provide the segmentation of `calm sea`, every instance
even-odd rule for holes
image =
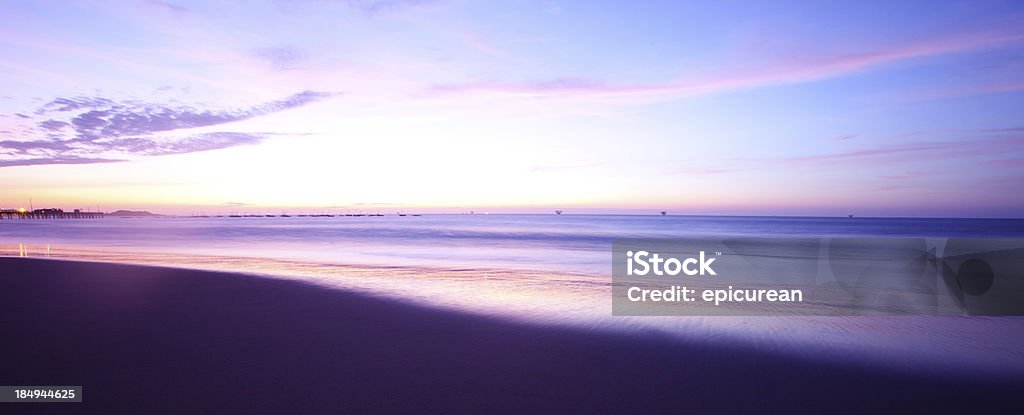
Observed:
[[[566,325],[588,330],[624,331],[634,335],[653,332],[738,349],[747,347],[814,358],[864,362],[921,373],[932,372],[957,376],[1010,377],[1024,382],[1024,317],[611,317],[610,307],[611,240],[628,237],[766,237],[771,236],[856,237],[1024,237],[1024,219],[946,219],[666,216],[531,215],[426,215],[370,217],[178,218],[109,218],[93,220],[0,220],[0,255],[81,259],[248,272],[297,279],[409,301],[540,324]]]
[[[108,218],[100,220],[12,220],[0,222],[0,243],[85,247],[90,248],[291,260],[329,264],[455,268],[475,267],[606,275],[610,273],[610,251],[612,238],[643,237],[675,237],[799,236],[1024,237],[1024,219],[944,219],[679,216],[572,215],[427,215],[421,216],[352,217],[170,218]]]

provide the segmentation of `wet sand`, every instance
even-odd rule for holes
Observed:
[[[0,257],[0,385],[84,385],[84,403],[0,404],[1,413],[363,413],[367,412],[468,413],[634,413],[781,412],[846,413],[852,412],[1005,413],[1024,404],[1024,384],[1000,380],[937,378],[856,365],[850,362],[803,359],[756,351],[741,344],[725,347],[655,335],[631,335],[537,326],[425,307],[300,282],[237,274],[125,265]]]

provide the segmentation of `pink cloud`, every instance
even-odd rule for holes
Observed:
[[[1012,158],[1010,159],[1004,159],[994,160],[987,163],[989,163],[1001,166],[1016,167],[1024,167],[1024,158]]]
[[[887,162],[896,157],[911,157],[925,160],[929,157],[963,157],[993,155],[1024,151],[1024,136],[1013,136],[1011,137],[985,138],[962,140],[927,142],[891,145],[859,150],[807,156],[794,157],[775,160],[785,164],[804,164],[858,162]]]
[[[954,88],[949,88],[913,93],[909,100],[922,100],[950,98],[979,95],[994,94],[1019,91],[1024,90],[1024,82],[1005,82],[1001,83],[997,83],[973,86]]]
[[[814,56],[804,56],[760,64],[753,63],[747,66],[755,69],[707,76],[701,79],[639,85],[615,85],[592,79],[570,77],[541,81],[515,82],[484,81],[457,84],[437,85],[431,89],[430,94],[474,93],[510,96],[571,98],[576,97],[630,99],[637,99],[641,102],[668,100],[740,89],[800,83],[846,75],[874,67],[905,60],[957,53],[964,53],[998,47],[1024,40],[1024,33],[1014,27],[984,32],[937,38],[878,48],[872,51],[835,54],[820,53]]]
[[[1002,131],[1005,135],[994,137],[974,137],[963,139],[883,145],[869,148],[821,154],[771,159],[762,159],[721,161],[722,166],[708,167],[673,167],[665,171],[665,174],[691,174],[698,175],[727,173],[752,170],[768,167],[784,167],[852,165],[875,168],[884,168],[899,163],[914,161],[928,162],[938,160],[952,160],[971,157],[991,158],[1024,153],[1024,136],[1013,134],[1017,132],[1017,128],[995,128],[964,131]],[[903,180],[926,176],[925,172],[905,172],[907,173],[882,175],[877,177],[887,180]],[[1002,158],[995,160],[984,161],[987,165],[1016,166],[1024,165],[1024,158]]]
[[[504,60],[508,61],[513,60],[511,55],[507,52],[499,48],[492,43],[473,32],[467,31],[455,31],[451,33],[466,45],[480,53]]]
[[[728,168],[706,167],[691,167],[681,167],[669,169],[664,172],[664,174],[671,175],[683,174],[692,175],[700,175],[719,174],[728,173],[743,170],[739,168]]]
[[[876,191],[882,191],[901,190],[915,188],[915,186],[905,185],[890,185],[886,186],[879,186],[874,188],[873,190]]]
[[[916,178],[922,176],[922,174],[916,174],[907,173],[903,174],[883,175],[878,177],[889,180],[900,180]]]

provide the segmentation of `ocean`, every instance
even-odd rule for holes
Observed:
[[[843,218],[789,217],[571,215],[477,215],[444,215],[360,217],[312,217],[108,218],[100,220],[12,220],[0,222],[0,243],[62,246],[145,253],[210,255],[289,260],[325,264],[454,268],[495,268],[541,272],[550,271],[600,276],[609,275],[612,238],[773,237],[1024,237],[1024,219]]]
[[[476,215],[201,218],[173,217],[78,220],[0,220],[0,255],[117,262],[241,272],[304,280],[312,283],[539,325],[556,325],[637,335],[654,333],[737,348],[749,347],[817,359],[825,358],[957,376],[1007,376],[1024,379],[1024,317],[617,317],[611,315],[611,246],[613,238],[842,237],[992,237],[1024,237],[1024,219],[959,219],[581,215]]]

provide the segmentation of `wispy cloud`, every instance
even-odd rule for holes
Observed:
[[[438,0],[348,0],[347,5],[371,15],[376,15],[382,13],[414,8],[419,8],[441,2]]]
[[[1014,167],[1024,167],[1024,158],[1012,158],[1008,159],[1004,159],[994,160],[990,163],[1001,166]]]
[[[40,118],[31,135],[22,139],[0,141],[0,167],[24,165],[101,163],[126,159],[137,156],[171,155],[213,150],[258,143],[275,133],[232,132],[228,131],[192,133],[183,133],[188,129],[217,126],[299,107],[336,95],[328,92],[304,91],[282,99],[240,109],[215,109],[130,101],[120,101],[102,97],[63,97],[54,99],[41,106],[30,118]]]
[[[892,144],[855,150],[813,155],[773,159],[772,163],[787,165],[827,165],[831,166],[847,163],[862,165],[886,166],[894,162],[913,160],[957,159],[967,157],[987,156],[992,157],[1007,154],[1024,152],[1024,136],[1011,135],[1013,136],[978,137],[954,140]]]
[[[58,98],[44,105],[35,114],[39,116],[60,116],[66,113],[72,114],[67,121],[72,128],[67,134],[80,141],[92,141],[104,138],[113,138],[125,136],[150,134],[158,132],[218,125],[247,119],[302,106],[335,95],[327,92],[304,91],[280,100],[270,102],[244,109],[222,110],[197,108],[192,106],[173,106],[135,101],[125,101],[115,102],[107,98],[88,97]],[[49,121],[48,125],[57,125]]]
[[[677,167],[666,169],[663,174],[674,175],[680,174],[689,175],[705,175],[729,173],[743,170],[739,168],[717,167],[707,167],[687,166],[685,167]]]
[[[103,142],[102,144],[107,150],[147,156],[181,154],[222,149],[242,145],[249,145],[259,143],[271,134],[260,133],[214,132],[188,136],[176,139],[164,140],[144,138],[123,138]]]
[[[878,186],[871,189],[874,191],[881,192],[897,190],[903,190],[912,189],[916,186],[908,185],[884,185],[882,186]]]
[[[270,64],[273,67],[280,70],[293,69],[299,64],[306,60],[306,54],[299,48],[292,46],[275,46],[273,47],[258,48],[251,51],[251,55]]]
[[[180,5],[165,1],[157,0],[148,0],[145,2],[149,5],[159,9],[174,13],[186,13],[190,11],[190,9]]]
[[[277,5],[286,7],[306,3],[318,3],[339,4],[354,10],[364,13],[369,16],[375,16],[383,14],[419,9],[442,3],[444,3],[444,0],[345,0],[337,2],[325,2],[318,0],[276,0]]]
[[[878,177],[889,180],[904,180],[918,178],[924,176],[924,174],[919,172],[911,173],[894,174],[884,175]]]
[[[910,100],[924,100],[961,97],[1022,91],[1024,91],[1024,81],[1007,82],[952,88],[946,88],[917,92],[910,95]]]
[[[845,165],[876,168],[899,165],[913,161],[958,160],[970,157],[977,157],[1000,165],[1014,165],[1018,159],[1005,157],[1024,154],[1024,136],[1017,127],[1006,128],[960,129],[955,131],[965,135],[955,138],[943,136],[949,130],[941,130],[929,141],[883,144],[827,153],[774,158],[718,160],[715,165],[671,167],[664,170],[665,174],[700,175],[796,167],[811,167],[826,166],[830,169]],[[922,177],[922,172],[897,173],[877,176],[887,180],[901,180]]]
[[[485,39],[475,32],[466,30],[456,30],[450,32],[464,44],[477,52],[503,60],[509,61],[513,60],[512,56],[508,52],[497,47],[490,41]]]
[[[42,157],[30,159],[14,159],[8,160],[4,159],[0,159],[0,167],[26,166],[41,165],[83,164],[90,164],[120,162],[124,160],[93,158],[70,156],[56,157]]]
[[[905,60],[984,50],[1024,41],[1024,33],[1015,27],[993,29],[988,31],[933,38],[921,41],[882,46],[866,51],[839,53],[826,51],[773,61],[745,65],[754,70],[730,71],[724,70],[712,75],[661,83],[625,85],[582,77],[565,77],[546,80],[517,82],[495,81],[484,81],[434,85],[429,90],[429,95],[464,94],[492,94],[508,96],[559,98],[587,97],[592,98],[616,98],[623,102],[647,102],[676,99],[741,89],[801,83],[843,76],[883,65]]]

